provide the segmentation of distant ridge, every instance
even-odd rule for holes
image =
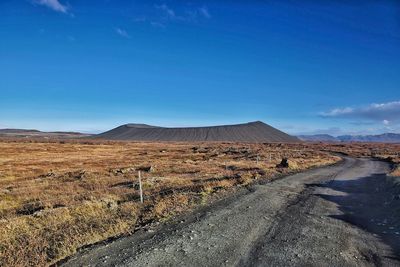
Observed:
[[[369,142],[392,143],[400,143],[400,134],[392,133],[383,133],[385,134],[373,135],[344,135],[335,137],[333,136],[324,134],[320,135],[302,135],[298,136],[301,140],[305,141],[322,142]]]
[[[0,137],[7,138],[54,138],[58,139],[71,138],[77,138],[86,137],[90,135],[76,132],[64,132],[60,131],[52,132],[44,132],[33,129],[0,129]]]
[[[326,134],[317,134],[315,135],[298,135],[297,137],[302,140],[304,141],[315,142],[323,141],[326,142],[339,142],[341,141],[337,138],[333,136]]]
[[[93,136],[94,138],[98,138],[112,140],[124,140],[147,141],[219,141],[242,142],[297,142],[301,141],[297,137],[291,136],[260,121],[233,125],[212,126],[204,127],[190,127],[172,128],[152,126],[144,124],[125,124],[103,133]]]

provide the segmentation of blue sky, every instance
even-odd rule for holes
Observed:
[[[304,133],[329,133],[334,134],[400,132],[400,4],[395,1],[339,1],[263,1],[122,1],[35,0],[15,1],[1,0],[0,8],[0,128],[34,128],[42,130],[70,130],[90,132],[99,132],[124,123],[145,123],[164,126],[195,126],[237,123],[260,120],[293,134]]]

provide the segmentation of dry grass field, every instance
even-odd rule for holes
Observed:
[[[153,222],[162,221],[196,206],[204,204],[211,198],[223,195],[239,187],[245,186],[255,181],[272,179],[288,173],[337,162],[339,158],[321,150],[347,151],[345,147],[327,147],[320,144],[311,145],[301,144],[245,144],[223,143],[149,143],[90,141],[38,141],[4,140],[0,143],[0,266],[38,266],[48,265],[74,253],[80,247],[120,235],[133,233],[136,228]],[[141,169],[145,200],[142,205],[139,200],[137,171]],[[275,166],[285,157],[289,159],[289,168],[279,168]]]
[[[379,159],[387,161],[393,164],[393,170],[390,175],[398,177],[400,175],[400,144],[392,144],[370,143],[351,143],[349,144],[315,144],[313,145],[320,146],[322,150],[327,151],[337,152],[345,154],[356,157],[370,157]]]

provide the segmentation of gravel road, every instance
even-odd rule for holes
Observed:
[[[385,174],[390,169],[387,163],[366,159],[344,158],[343,162],[333,166],[312,170],[283,178],[267,184],[255,185],[250,188],[241,190],[233,196],[198,210],[167,225],[163,225],[147,231],[139,231],[132,236],[119,239],[109,244],[96,246],[82,251],[63,264],[65,266],[400,266],[400,215],[393,212],[393,205],[400,205],[400,201],[390,194],[391,186]]]

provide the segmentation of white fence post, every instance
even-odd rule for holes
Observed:
[[[139,184],[140,198],[141,203],[143,203],[143,193],[142,188],[141,175],[141,171],[138,171]]]

